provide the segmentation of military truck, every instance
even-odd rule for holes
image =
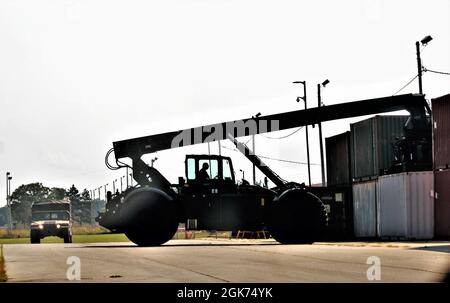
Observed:
[[[39,244],[41,239],[50,236],[56,236],[64,239],[64,243],[72,243],[72,230],[71,207],[70,201],[66,200],[60,200],[56,201],[45,201],[33,203],[31,208],[32,216],[32,221],[30,227],[30,240],[32,244]]]

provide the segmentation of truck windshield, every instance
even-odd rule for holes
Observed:
[[[48,220],[69,220],[69,213],[65,211],[55,211],[53,212],[36,212],[32,214],[32,219],[33,221]]]

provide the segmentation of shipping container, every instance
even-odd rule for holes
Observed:
[[[352,185],[353,195],[353,220],[355,237],[366,238],[372,238],[377,236],[377,183],[376,179],[371,181],[355,183]]]
[[[346,132],[341,134],[331,137],[325,139],[326,149],[326,157],[327,179],[327,185],[332,186],[351,185],[352,181],[351,172],[350,145],[350,132]]]
[[[341,240],[348,239],[353,237],[353,219],[352,190],[351,186],[335,186],[331,187],[309,187],[308,190],[322,200],[325,206],[328,216],[327,239],[334,240]]]
[[[407,239],[432,239],[434,234],[434,180],[432,171],[422,172],[409,172],[382,176],[378,178],[377,191],[377,233],[382,238]]]
[[[383,171],[388,169],[392,166],[394,159],[394,151],[393,146],[397,138],[403,137],[403,130],[409,116],[396,116],[388,115],[378,116],[351,124],[351,173],[354,181],[362,181],[372,179],[377,176]]]
[[[446,169],[450,168],[450,94],[446,95],[432,100],[432,108],[433,130],[433,166],[435,170],[440,169]]]
[[[446,169],[448,170],[435,171],[435,233],[436,237],[440,238],[444,238],[450,241],[450,169]]]

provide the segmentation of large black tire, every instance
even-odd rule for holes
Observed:
[[[274,199],[268,220],[269,231],[274,239],[283,244],[310,244],[318,240],[322,237],[326,230],[328,222],[328,218],[326,210],[321,200],[314,195],[301,189],[289,189]]]
[[[34,232],[32,229],[30,232],[30,243],[33,244],[40,244],[40,236],[38,232]]]
[[[133,191],[125,197],[124,204],[121,213],[121,219],[125,226],[125,234],[131,241],[140,246],[158,246],[170,240],[176,233],[178,226],[177,204],[169,195],[160,189],[149,187],[143,187]]]

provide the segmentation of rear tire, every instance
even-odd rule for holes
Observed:
[[[133,242],[139,246],[158,246],[172,239],[178,228],[177,206],[174,200],[168,195],[160,189],[148,187],[143,187],[133,191],[125,198],[121,216],[125,226],[125,235]]]
[[[324,205],[320,199],[314,195],[301,189],[291,189],[284,192],[274,200],[272,205],[268,224],[270,233],[275,240],[283,244],[311,244],[315,241],[319,240],[323,235],[326,229],[328,222],[328,217]]]

